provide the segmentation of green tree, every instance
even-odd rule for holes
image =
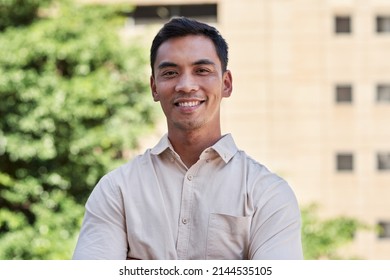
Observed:
[[[38,12],[39,8],[50,3],[53,0],[0,0],[0,31],[10,26],[16,26],[25,25],[30,23],[35,20]]]
[[[320,219],[317,213],[318,207],[314,204],[302,209],[302,240],[305,259],[339,259],[342,257],[338,254],[338,250],[343,246],[353,241],[356,232],[361,229],[367,229],[368,227],[356,219],[342,216],[324,220]]]
[[[154,111],[147,84],[147,60],[145,51],[132,41],[124,45],[117,34],[123,20],[118,16],[123,7],[111,6],[77,6],[69,2],[55,2],[56,6],[39,7],[38,2],[46,4],[50,1],[17,0],[13,1],[0,1],[1,19],[5,10],[14,11],[25,4],[32,7],[25,15],[29,20],[9,16],[7,20],[1,21],[3,30],[0,34],[0,259],[66,259],[71,257],[83,213],[83,205],[95,184],[103,174],[124,162],[126,151],[136,148],[140,136],[153,126]]]

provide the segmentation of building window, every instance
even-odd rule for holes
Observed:
[[[379,231],[378,236],[380,239],[389,238],[390,238],[390,222],[388,221],[381,221],[378,223]]]
[[[390,84],[381,84],[377,86],[377,102],[382,103],[389,102],[390,104]]]
[[[338,153],[336,157],[337,170],[340,171],[353,171],[354,166],[353,161],[353,154],[349,153]]]
[[[339,103],[352,103],[352,86],[350,85],[336,85],[335,89],[336,97],[336,102]]]
[[[377,169],[381,171],[388,170],[386,171],[390,171],[390,152],[386,152],[388,153],[378,153],[377,156]]]
[[[352,33],[351,26],[351,17],[349,16],[336,16],[335,19],[335,33],[340,34]]]
[[[390,16],[377,16],[376,19],[376,29],[377,33],[390,33]]]
[[[134,24],[141,24],[160,23],[166,21],[172,17],[179,16],[183,16],[192,18],[208,22],[217,22],[217,4],[185,4],[181,5],[142,5],[136,6],[133,12],[126,15],[134,19]]]

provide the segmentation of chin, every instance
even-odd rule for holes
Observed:
[[[189,121],[187,122],[179,122],[175,123],[175,127],[176,127],[182,130],[186,131],[190,131],[197,130],[203,127],[204,126],[204,122],[201,122]]]

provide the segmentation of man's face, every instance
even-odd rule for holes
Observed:
[[[220,123],[220,103],[222,98],[230,96],[232,89],[232,80],[230,70],[222,74],[221,64],[212,41],[205,36],[193,35],[188,36],[175,38],[166,41],[159,48],[154,66],[154,76],[151,77],[151,87],[154,100],[159,101],[167,118],[169,129],[192,130],[204,127],[211,129],[219,129]]]

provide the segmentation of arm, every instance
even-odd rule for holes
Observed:
[[[86,210],[77,245],[74,252],[73,259],[126,259],[128,247],[122,196],[119,189],[110,180],[106,175],[96,186],[89,198],[86,204]]]
[[[257,199],[256,211],[253,217],[251,233],[251,242],[249,254],[249,258],[254,259],[280,259],[284,260],[291,259],[303,259],[301,240],[301,223],[299,207],[295,196],[291,188],[285,181],[281,180],[268,187]]]

